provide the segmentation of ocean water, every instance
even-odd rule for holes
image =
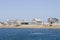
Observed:
[[[25,28],[26,29],[22,28],[0,28],[0,40],[60,40],[60,29],[49,29],[37,28],[39,29],[35,28],[37,29],[29,28],[31,29]]]

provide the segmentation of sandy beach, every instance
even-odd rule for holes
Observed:
[[[18,26],[10,25],[0,25],[0,28],[56,28],[60,29],[60,26],[56,25],[48,26],[50,25],[22,25]]]

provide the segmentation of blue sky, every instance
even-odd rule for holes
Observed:
[[[46,19],[47,21],[47,18],[51,17],[55,17],[59,19],[60,19],[60,0],[0,0],[0,20],[14,19],[16,18],[17,19],[23,19],[32,20],[34,18],[40,18],[45,21]]]

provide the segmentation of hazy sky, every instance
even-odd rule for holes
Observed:
[[[32,20],[34,18],[41,18],[43,20],[47,20],[47,18],[51,17],[55,17],[59,19],[60,19],[60,0],[0,0],[0,20],[12,19],[16,18],[17,19],[23,19]]]

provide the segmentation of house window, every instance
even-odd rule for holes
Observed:
[[[27,23],[22,23],[20,24],[26,25],[30,24],[26,22]]]

